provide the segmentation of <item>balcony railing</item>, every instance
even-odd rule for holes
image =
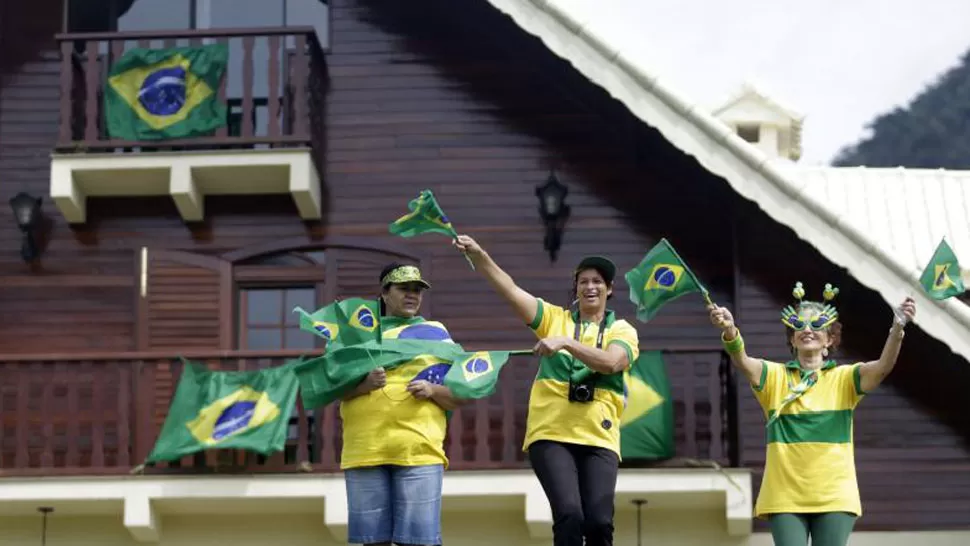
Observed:
[[[145,353],[86,356],[52,355],[44,357],[0,356],[0,476],[75,475],[125,474],[144,461],[156,441],[181,371],[179,361],[171,356]],[[732,374],[727,360],[720,351],[679,351],[665,355],[675,407],[677,454],[678,458],[709,459],[725,466],[737,466],[737,433]],[[522,449],[529,390],[536,371],[536,361],[528,357],[515,357],[503,371],[498,390],[492,397],[471,403],[457,410],[450,421],[446,446],[453,470],[526,468],[527,464]],[[257,472],[338,471],[341,446],[339,410],[336,404],[306,413],[298,403],[290,423],[289,441],[283,452],[267,457],[235,450],[212,450],[146,469],[146,473],[253,473]],[[184,355],[218,370],[252,370],[277,365],[299,354],[295,353],[219,352]]]
[[[61,53],[60,82],[60,127],[56,150],[63,153],[92,151],[167,150],[310,146],[324,143],[324,99],[327,77],[323,52],[312,27],[261,28],[62,34],[57,36]],[[145,142],[112,140],[105,130],[104,89],[110,67],[130,47],[168,47],[200,45],[208,43],[224,43],[230,48],[229,63],[217,96],[229,106],[227,124],[213,135],[198,138]]]

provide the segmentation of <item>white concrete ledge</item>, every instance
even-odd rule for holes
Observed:
[[[347,541],[347,502],[342,474],[294,475],[226,476],[137,476],[114,478],[64,478],[0,479],[0,527],[4,517],[20,517],[35,513],[38,505],[52,506],[59,516],[91,516],[121,513],[126,529],[136,541],[154,543],[162,541],[162,525],[165,515],[266,514],[322,513],[323,523],[338,542]],[[733,469],[722,472],[706,469],[625,469],[620,472],[617,488],[617,511],[633,510],[630,500],[641,498],[648,500],[647,510],[668,511],[724,510],[726,534],[742,537],[751,533],[751,483],[749,471]],[[533,538],[551,538],[552,514],[541,487],[530,470],[502,471],[447,472],[443,484],[443,519],[451,512],[508,512],[510,508],[522,507],[524,520]]]
[[[171,196],[186,223],[204,220],[204,198],[208,195],[246,195],[291,194],[301,219],[316,220],[322,217],[320,178],[308,148],[285,149],[126,153],[52,154],[50,195],[66,220],[73,224],[85,223],[88,198],[134,196]]]

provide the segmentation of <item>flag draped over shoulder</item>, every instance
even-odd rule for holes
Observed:
[[[428,233],[439,233],[453,238],[457,237],[457,233],[447,216],[443,212],[431,190],[425,189],[420,193],[418,197],[410,201],[408,205],[409,213],[397,219],[388,226],[391,234],[409,238],[418,235]]]
[[[350,298],[329,304],[311,314],[299,307],[293,310],[300,315],[300,328],[328,340],[328,347],[333,347],[339,345],[349,345],[379,340],[381,332],[379,322],[379,305],[377,301],[360,298]]]
[[[666,370],[661,351],[642,352],[630,368],[624,383],[625,408],[621,417],[620,437],[621,445],[621,455],[624,460],[648,460],[667,459],[674,456],[674,412]]]
[[[186,455],[207,449],[224,448],[244,449],[266,455],[283,450],[286,440],[289,420],[297,397],[298,385],[294,370],[297,361],[291,361],[279,367],[245,372],[210,371],[200,364],[183,361],[185,365],[161,432],[147,462],[174,460]]]
[[[652,319],[663,305],[687,293],[700,292],[708,299],[708,292],[665,238],[652,248],[636,268],[626,273],[624,277],[629,286],[631,302],[636,305],[636,315],[639,320],[646,322]]]
[[[961,267],[953,251],[944,239],[940,242],[931,259],[920,278],[920,283],[927,294],[933,299],[941,300],[961,294],[966,290],[965,284],[961,274]]]
[[[160,140],[203,136],[226,124],[227,108],[218,98],[218,89],[228,63],[228,48],[223,43],[203,46],[159,49],[136,48],[129,50],[111,66],[104,94],[107,131],[112,138],[124,140]]]
[[[453,360],[451,368],[445,376],[443,384],[448,387],[455,398],[462,399],[478,399],[487,397],[494,393],[501,369],[507,362],[512,351],[480,351],[469,353],[463,353]]]

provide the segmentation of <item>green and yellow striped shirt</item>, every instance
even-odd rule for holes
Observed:
[[[853,411],[865,394],[860,385],[860,363],[836,367],[835,361],[827,361],[819,371],[817,382],[802,395],[784,407],[777,419],[771,421],[766,430],[767,452],[764,478],[755,508],[756,517],[779,513],[803,513],[848,512],[858,516],[862,513],[854,461],[853,430]],[[801,382],[804,373],[796,360],[783,364],[764,361],[759,383],[751,388],[769,420],[773,416],[793,387]]]

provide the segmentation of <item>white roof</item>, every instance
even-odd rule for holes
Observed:
[[[735,134],[700,105],[688,101],[635,60],[627,57],[607,37],[595,34],[570,14],[568,4],[557,5],[548,0],[488,0],[492,5],[513,19],[522,29],[540,38],[552,52],[570,62],[577,70],[627,106],[634,115],[658,131],[674,146],[696,158],[708,171],[725,179],[737,193],[759,205],[774,220],[789,227],[834,263],[847,269],[859,282],[879,293],[893,308],[907,295],[913,295],[921,309],[915,322],[930,335],[945,343],[956,353],[970,361],[970,307],[954,298],[939,302],[926,297],[917,280],[944,234],[957,255],[970,260],[970,186],[970,173],[924,170],[809,167],[770,157]]]

